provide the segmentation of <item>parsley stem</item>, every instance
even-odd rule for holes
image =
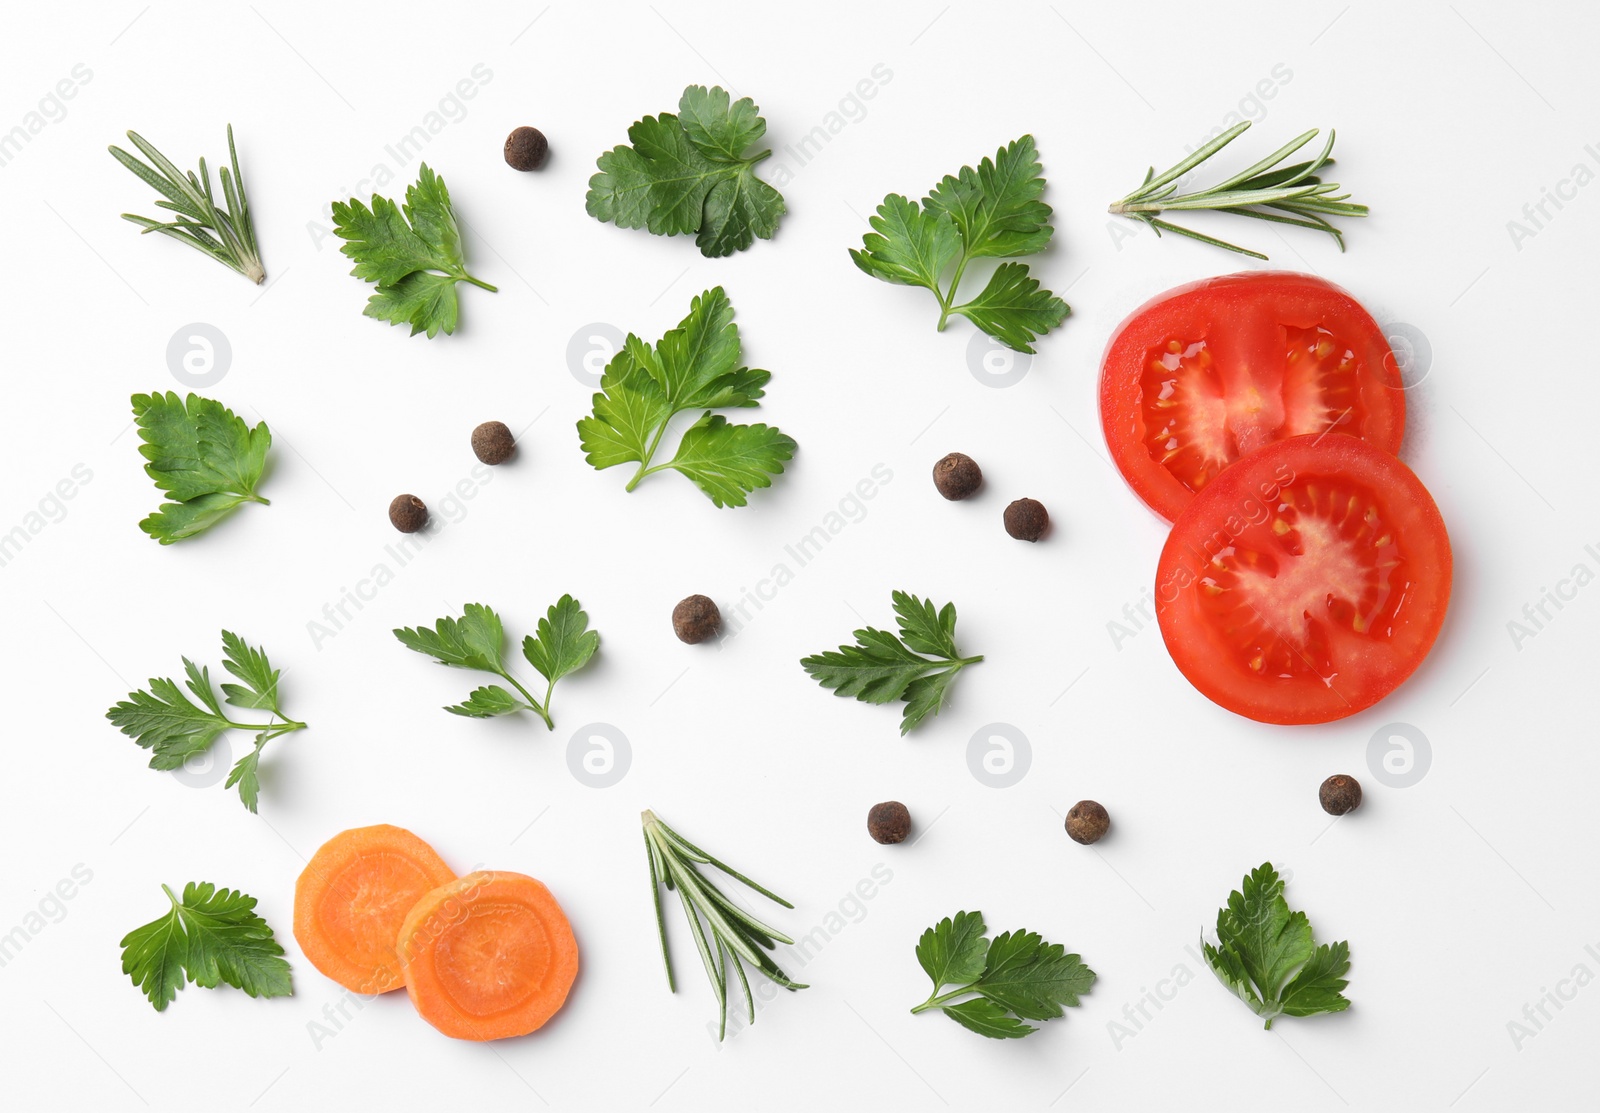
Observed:
[[[955,296],[965,269],[971,258],[964,252],[958,262],[947,293],[935,292],[941,308],[941,313],[937,326],[938,331],[944,330],[951,312]]]
[[[552,719],[546,710],[517,679],[508,672],[500,672],[501,676],[515,687],[524,698],[532,709],[544,720],[548,729],[553,731],[554,727]],[[548,703],[551,691],[547,691],[546,704]],[[553,681],[550,688],[553,690]]]
[[[476,278],[464,272],[460,275],[460,279],[485,290],[491,292],[498,292],[497,287]]]
[[[671,419],[658,427],[653,435],[638,469],[625,488],[625,492],[632,492],[641,480],[656,471],[670,467],[670,463],[652,467],[650,464]]]
[[[624,489],[631,492],[641,480],[651,474],[672,468],[673,464],[669,462],[648,467],[641,465],[640,469]]]
[[[233,729],[263,732],[268,732],[274,737],[280,734],[290,733],[297,730],[306,729],[306,724],[285,719],[280,722],[261,724],[249,724],[236,722],[223,718],[223,722]]]
[[[910,1012],[914,1014],[920,1013],[933,1008],[941,1007],[947,1002],[957,997],[973,992],[974,983],[940,995],[931,996],[928,1000],[921,1004],[913,1007]]]

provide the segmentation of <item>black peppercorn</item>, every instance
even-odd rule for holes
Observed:
[[[903,842],[910,832],[911,818],[908,810],[903,803],[896,801],[889,801],[875,804],[869,811],[867,822],[868,833],[879,844],[897,844]]]
[[[982,472],[977,463],[971,458],[961,453],[950,453],[939,460],[933,467],[933,479],[938,492],[947,500],[956,501],[965,499],[976,491],[982,483]]]
[[[676,605],[672,614],[672,623],[675,634],[682,641],[689,644],[697,644],[716,636],[721,627],[721,617],[716,603],[705,595],[696,594],[685,598]]]
[[[426,505],[415,495],[403,494],[396,497],[391,503],[389,509],[389,518],[393,526],[402,533],[415,533],[424,528],[429,520],[429,515]]]
[[[1004,525],[1007,532],[1013,538],[1035,543],[1046,531],[1049,525],[1049,515],[1044,506],[1036,500],[1029,498],[1021,498],[1009,504],[1004,512]]]
[[[1105,808],[1094,800],[1084,800],[1074,804],[1067,814],[1065,822],[1065,828],[1069,836],[1076,842],[1086,845],[1095,843],[1105,836],[1110,826],[1109,816]]]
[[[488,421],[477,426],[472,432],[471,441],[473,452],[481,462],[490,465],[497,465],[508,459],[515,449],[515,440],[510,430],[504,423],[497,421]]]
[[[504,156],[508,165],[519,171],[529,171],[539,169],[548,154],[548,143],[546,137],[537,128],[522,126],[513,130],[505,141]]]
[[[1328,777],[1319,787],[1319,800],[1324,811],[1335,816],[1341,816],[1357,808],[1362,800],[1362,790],[1358,781],[1351,776],[1339,774]]]

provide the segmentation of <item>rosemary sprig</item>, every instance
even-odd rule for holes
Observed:
[[[194,247],[260,285],[266,277],[253,228],[244,182],[239,167],[230,123],[228,127],[228,143],[232,174],[227,166],[219,170],[225,208],[219,209],[215,206],[210,175],[204,157],[198,160],[198,176],[193,170],[185,174],[135,131],[126,132],[131,143],[150,160],[150,166],[113,144],[108,150],[116,159],[166,198],[154,203],[179,215],[167,223],[126,213],[121,217],[141,227],[144,233],[157,232]]]
[[[776,943],[793,944],[793,940],[735,905],[698,871],[697,864],[710,865],[787,909],[794,905],[683,839],[650,810],[643,811],[642,820],[650,870],[652,894],[670,992],[676,992],[659,887],[677,891],[693,937],[719,1004],[719,1040],[726,1036],[729,969],[737,974],[751,1023],[755,1020],[754,1001],[742,963],[749,963],[775,983],[792,991],[808,987],[792,981],[765,952],[773,950]]]
[[[1141,187],[1108,207],[1110,213],[1142,221],[1159,235],[1165,230],[1265,261],[1266,255],[1163,220],[1156,215],[1169,211],[1212,210],[1328,232],[1344,251],[1342,233],[1326,216],[1365,217],[1369,207],[1349,202],[1338,183],[1324,182],[1316,174],[1335,163],[1331,156],[1336,134],[1332,129],[1318,158],[1284,167],[1278,165],[1318,135],[1318,128],[1305,132],[1260,161],[1209,189],[1179,194],[1177,180],[1221,150],[1251,127],[1247,120],[1232,127],[1159,176],[1150,168]]]

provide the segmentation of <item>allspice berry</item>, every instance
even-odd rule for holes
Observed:
[[[527,126],[521,126],[513,130],[505,141],[504,150],[505,161],[514,169],[521,171],[530,171],[538,169],[543,163],[548,153],[548,142],[542,132],[535,128]]]
[[[967,498],[979,488],[982,482],[982,472],[977,463],[966,454],[952,452],[940,459],[933,467],[933,481],[939,493],[947,500],[956,501]]]
[[[1065,827],[1067,834],[1076,842],[1086,845],[1092,844],[1104,837],[1110,826],[1109,816],[1105,808],[1094,800],[1082,800],[1072,806],[1066,816]]]
[[[1341,816],[1357,808],[1362,800],[1362,790],[1358,781],[1351,776],[1339,774],[1328,777],[1319,787],[1319,800],[1324,811],[1331,815]]]
[[[705,595],[697,594],[685,598],[676,605],[672,614],[673,629],[679,639],[688,644],[698,644],[716,636],[721,627],[721,616],[716,603]]]
[[[412,494],[403,494],[396,497],[391,503],[389,509],[389,518],[392,524],[398,531],[408,534],[418,532],[426,526],[429,519],[428,509],[421,499]]]
[[[903,803],[896,801],[888,801],[874,805],[869,811],[867,821],[868,831],[873,840],[880,844],[897,844],[903,842],[910,832],[911,822],[909,811]]]
[[[513,454],[515,447],[515,439],[509,428],[504,423],[497,421],[488,421],[477,426],[472,432],[471,441],[473,452],[481,462],[490,465],[497,465],[505,461]]]
[[[1004,525],[1007,533],[1013,538],[1035,543],[1046,531],[1049,525],[1049,515],[1044,506],[1033,498],[1021,498],[1010,503],[1004,511]]]

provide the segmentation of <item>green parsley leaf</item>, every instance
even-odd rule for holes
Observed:
[[[429,339],[440,333],[453,334],[459,322],[459,299],[455,288],[458,278],[422,271],[409,274],[392,286],[380,286],[370,297],[364,315],[395,324],[411,325],[411,336],[426,329]]]
[[[1042,1021],[1061,1017],[1063,1007],[1077,1007],[1080,995],[1088,992],[1097,975],[1076,954],[1068,954],[1060,944],[1047,944],[1039,934],[1021,931],[1004,933],[989,941],[981,912],[960,912],[925,930],[916,947],[917,960],[934,984],[929,999],[911,1010],[914,1014],[938,1007],[953,1020],[989,1038],[1023,1038],[1037,1029],[1023,1021]],[[957,987],[941,993],[947,985]]]
[[[720,87],[691,86],[685,89],[679,104],[679,123],[691,141],[709,159],[732,164],[746,161],[743,153],[766,133],[766,124],[750,97],[731,104],[730,95]]]
[[[942,1007],[944,1014],[969,1029],[983,1036],[1000,1039],[1023,1038],[1037,1029],[1010,1015],[1002,1005],[983,997],[975,997],[959,1004]]]
[[[1045,184],[1032,135],[1025,135],[998,151],[993,161],[985,157],[976,169],[964,166],[958,176],[946,176],[930,193],[924,204],[932,211],[948,213],[959,230],[968,257],[1013,258],[1042,252],[1052,236],[1051,207],[1040,200]]]
[[[370,208],[357,199],[333,203],[334,231],[345,242],[340,251],[357,262],[350,274],[377,285],[363,314],[395,324],[410,324],[412,336],[425,331],[431,340],[440,332],[454,333],[459,319],[457,284],[464,281],[494,293],[498,289],[467,273],[459,229],[445,182],[424,163],[420,168],[418,181],[407,189],[404,207],[397,207],[392,200],[373,194]]]
[[[230,728],[219,712],[195,706],[172,679],[151,678],[148,689],[130,693],[127,701],[118,703],[108,714],[108,718],[142,747],[154,750],[149,767],[164,770],[180,768],[188,757],[205,751],[217,737]],[[208,707],[214,707],[214,696],[210,690],[208,675],[184,657],[184,665],[191,678],[188,685]]]
[[[449,706],[444,709],[450,713],[473,718],[487,718],[516,713],[523,710],[533,710],[530,706],[524,703],[504,688],[497,685],[490,685],[475,689],[462,704]]]
[[[249,645],[232,632],[222,631],[225,668],[245,685],[222,684],[227,703],[236,707],[270,712],[268,723],[242,723],[229,720],[215,694],[207,669],[183,658],[187,691],[195,698],[191,700],[171,678],[150,678],[148,690],[135,691],[108,711],[107,718],[141,747],[153,751],[148,767],[160,770],[180,769],[188,759],[206,751],[218,737],[230,730],[257,731],[254,750],[236,762],[224,787],[238,787],[241,800],[250,812],[256,813],[259,793],[258,768],[260,753],[268,740],[306,728],[306,724],[286,718],[278,702],[279,671],[273,668],[264,652]]]
[[[828,651],[803,659],[801,664],[812,677],[841,696],[852,696],[863,702],[878,704],[902,699],[908,684],[926,673],[933,663],[908,649],[894,634],[869,627],[854,632],[858,645],[842,646],[836,651]]]
[[[932,980],[936,988],[948,984],[969,984],[981,978],[985,967],[988,947],[982,914],[962,911],[925,930],[915,950],[919,963]]]
[[[1284,896],[1285,883],[1268,862],[1246,875],[1241,890],[1230,893],[1227,906],[1219,911],[1217,925],[1218,945],[1201,940],[1206,960],[1220,981],[1265,1021],[1266,1030],[1279,1015],[1306,1016],[1346,1010],[1351,1003],[1340,992],[1348,985],[1349,953],[1347,942],[1315,946],[1310,923],[1303,912],[1291,911]]]
[[[216,888],[212,883],[190,883],[185,887],[181,902],[165,884],[162,888],[173,906],[167,914],[128,933],[122,940],[122,969],[141,990],[157,1011],[163,1011],[188,980],[206,989],[226,983],[254,997],[292,996],[291,970],[269,924],[255,912],[256,900],[238,891]]]
[[[897,590],[891,594],[899,624],[900,636],[870,627],[854,631],[858,643],[806,657],[800,662],[808,674],[836,694],[876,704],[905,700],[900,734],[907,734],[930,715],[938,714],[953,678],[965,667],[983,661],[983,656],[961,657],[954,641],[956,614],[953,603],[940,608],[915,596]]]
[[[771,154],[766,148],[747,157],[746,152],[765,135],[766,125],[750,97],[734,101],[721,87],[690,86],[683,91],[677,115],[645,116],[628,129],[631,146],[619,146],[601,155],[586,197],[586,211],[599,220],[664,236],[697,234],[697,244],[705,257],[719,257],[747,249],[755,238],[771,239],[786,209],[781,193],[755,175],[755,166]]]
[[[591,177],[585,208],[594,218],[626,228],[645,228],[653,234],[671,236],[697,232],[702,221],[704,199],[714,177],[727,173],[726,167],[709,162],[695,147],[675,116],[665,112],[659,117],[645,116],[630,127],[628,134],[633,146],[620,146],[599,156],[599,173]]]
[[[1282,997],[1283,1015],[1301,1017],[1346,1010],[1350,1003],[1341,993],[1348,983],[1344,976],[1350,970],[1348,942],[1341,941],[1330,945],[1321,945],[1284,990]]]
[[[959,667],[919,677],[908,684],[902,696],[906,704],[902,717],[901,731],[902,735],[914,730],[928,715],[937,715],[948,693],[948,689],[959,671]]]
[[[406,647],[429,656],[448,666],[492,673],[507,681],[521,697],[496,684],[477,688],[462,703],[443,708],[450,713],[473,718],[488,718],[530,710],[538,714],[552,731],[554,726],[549,710],[555,682],[587,665],[599,647],[599,633],[588,629],[588,616],[571,595],[563,595],[537,624],[537,637],[527,636],[522,645],[524,656],[548,682],[543,701],[538,700],[509,672],[504,659],[504,629],[500,618],[489,606],[467,603],[461,618],[440,618],[432,629],[426,627],[394,629],[395,636]]]
[[[1024,135],[974,167],[963,167],[958,175],[945,177],[919,205],[898,194],[889,194],[869,222],[873,229],[849,255],[862,271],[887,282],[925,287],[936,295],[941,311],[937,327],[942,332],[952,314],[964,316],[983,331],[1014,350],[1033,353],[1032,341],[1061,324],[1071,308],[1032,278],[1025,263],[999,266],[982,293],[969,302],[957,304],[955,298],[968,263],[979,258],[1014,258],[1044,251],[1052,236],[1051,207],[1040,199],[1046,186],[1032,135]],[[954,266],[947,286],[942,276]]]
[[[941,609],[936,609],[932,603],[901,592],[894,592],[893,603],[900,632],[908,647],[916,652],[946,657],[958,656],[954,638],[956,611],[953,604],[948,603]]]
[[[689,315],[654,346],[631,333],[606,369],[590,415],[576,423],[588,464],[599,470],[630,462],[639,465],[626,489],[631,492],[646,475],[671,468],[693,481],[719,508],[745,506],[750,491],[771,486],[771,476],[781,474],[797,448],[793,438],[766,424],[733,425],[712,409],[757,407],[771,373],[741,365],[741,345],[731,303],[721,286],[693,298]],[[684,434],[672,460],[651,464],[672,416],[691,410],[706,411]]]
[[[271,435],[264,421],[251,430],[242,419],[218,402],[190,393],[185,400],[172,391],[133,395],[131,400],[147,474],[170,500],[139,523],[141,529],[162,544],[170,544],[203,532],[244,502],[269,503],[255,493],[262,476]]]
[[[792,458],[796,443],[776,428],[762,423],[747,425],[730,425],[723,416],[707,413],[685,432],[670,466],[689,478],[719,507],[746,505],[746,494],[756,489],[770,487],[772,475],[782,473],[785,462]]]
[[[850,249],[851,257],[862,271],[892,283],[922,286],[939,294],[939,278],[961,253],[961,235],[948,213],[924,209],[902,195],[889,194],[869,222],[875,231],[865,236],[863,250]]]
[[[1059,324],[1064,315],[1061,311],[1062,302],[1030,275],[1025,264],[1005,263],[996,269],[984,290],[970,302],[951,308],[951,313],[965,316],[982,330],[1014,350],[1030,351],[1029,345],[1038,335],[1046,333]]]
[[[434,628],[400,629],[394,631],[398,639],[410,649],[432,656],[447,666],[497,673],[503,672],[504,631],[500,618],[491,608],[481,604],[467,604],[460,619],[447,617],[437,620]]]
[[[987,997],[1025,1019],[1041,1021],[1061,1017],[1063,1006],[1077,1007],[1079,993],[1087,992],[1095,976],[1076,955],[1068,955],[1060,945],[1047,944],[1037,933],[1017,931],[999,935],[990,943],[985,971],[975,986]]]
[[[225,788],[237,786],[241,800],[250,812],[256,813],[259,796],[259,761],[262,748],[270,736],[264,732],[257,736],[254,748],[235,763],[224,785]]]
[[[244,686],[225,683],[221,686],[227,701],[235,707],[279,711],[277,688],[280,672],[272,667],[264,651],[252,647],[236,634],[225,630],[222,634],[225,658],[224,667],[233,676],[244,682]]]
[[[599,633],[588,629],[588,617],[571,595],[564,595],[537,624],[537,636],[526,636],[523,643],[524,657],[552,685],[561,678],[585,666],[599,648]]]

